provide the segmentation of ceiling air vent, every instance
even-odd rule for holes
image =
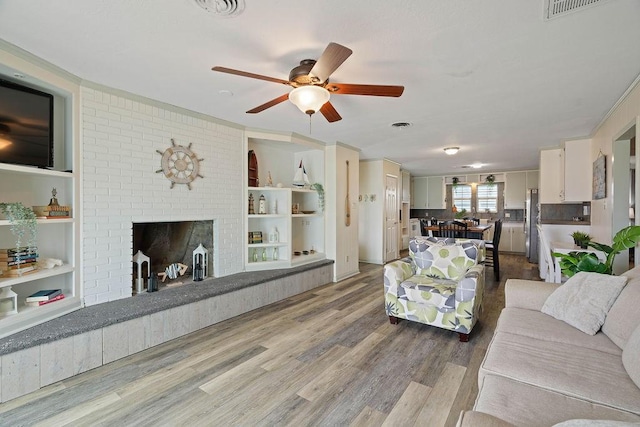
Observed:
[[[239,15],[243,12],[245,5],[244,0],[194,0],[195,4],[206,11],[215,16],[226,17],[234,17]]]
[[[611,0],[544,0],[544,18],[547,20],[562,16],[604,3]]]

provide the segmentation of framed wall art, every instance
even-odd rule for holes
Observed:
[[[594,162],[593,165],[592,192],[592,196],[594,200],[604,199],[606,196],[606,157],[601,151],[598,157]]]

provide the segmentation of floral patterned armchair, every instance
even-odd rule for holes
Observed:
[[[484,266],[478,263],[482,256],[482,251],[474,241],[465,241],[456,243],[454,239],[444,239],[416,237],[411,240],[409,245],[410,257],[384,265],[385,310],[392,324],[396,324],[399,319],[406,319],[458,332],[461,341],[468,341],[469,334],[477,320],[480,312],[484,289]]]

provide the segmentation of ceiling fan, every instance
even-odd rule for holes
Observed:
[[[220,72],[278,83],[293,87],[292,91],[267,102],[248,111],[249,114],[255,114],[288,100],[295,104],[302,112],[311,115],[319,111],[330,122],[335,122],[343,119],[329,101],[330,94],[339,95],[360,95],[394,97],[400,97],[404,90],[404,86],[350,84],[329,82],[330,75],[352,54],[352,50],[339,44],[331,42],[326,48],[318,60],[308,59],[302,60],[299,65],[292,69],[289,76],[289,80],[280,79],[218,66],[214,66],[211,70]]]

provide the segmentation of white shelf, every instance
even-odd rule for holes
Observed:
[[[288,246],[288,242],[275,242],[273,243],[260,243],[248,244],[249,249],[250,248],[260,248],[277,247],[284,247]]]
[[[0,288],[9,286],[13,286],[32,281],[56,276],[72,272],[74,269],[71,265],[67,264],[55,267],[51,269],[42,269],[29,272],[18,277],[8,277],[0,276]]]
[[[260,182],[264,182],[269,174],[274,183],[286,183],[287,187],[245,187],[246,200],[252,195],[254,202],[254,212],[258,211],[260,195],[264,196],[267,212],[275,212],[268,214],[248,214],[246,207],[245,227],[248,232],[261,231],[263,236],[263,243],[245,244],[245,270],[253,271],[293,267],[325,258],[325,231],[324,216],[317,191],[313,189],[295,187],[288,184],[302,161],[312,182],[324,183],[324,145],[276,134],[271,139],[268,132],[253,133],[247,132],[246,149],[254,151],[259,160]],[[253,261],[253,251],[260,252],[265,248],[268,256],[272,254],[270,248],[278,247],[279,260]],[[265,241],[274,228],[278,230],[280,242],[276,243],[269,243]],[[319,252],[312,255],[293,256],[294,250],[309,250],[313,248]],[[296,214],[291,213],[294,208],[298,209]]]
[[[74,311],[81,308],[81,301],[79,297],[65,296],[64,299],[40,306],[36,307],[18,305],[18,313],[0,318],[0,339],[33,326],[56,318]]]
[[[38,175],[52,177],[72,178],[74,173],[39,168],[35,167],[17,165],[2,163],[0,163],[0,171],[6,171],[14,173],[23,173],[31,175]]]
[[[72,223],[74,222],[74,218],[60,218],[54,219],[42,218],[38,218],[37,221],[38,224],[47,224],[47,225],[51,224]],[[1,220],[0,218],[0,226],[9,226],[11,225],[9,221],[7,220]]]

